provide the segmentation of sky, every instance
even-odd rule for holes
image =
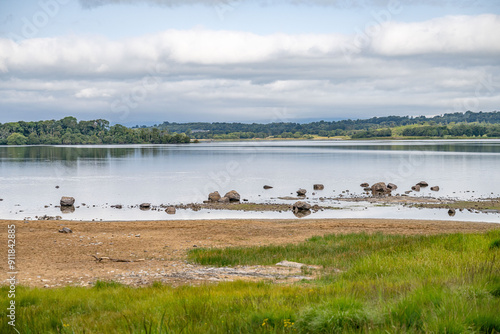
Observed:
[[[127,125],[168,122],[299,122],[395,115],[430,116],[455,112],[500,110],[500,2],[475,0],[256,0],[26,0],[20,1],[0,0],[0,123],[23,120],[59,119],[69,115],[85,120],[100,118]]]

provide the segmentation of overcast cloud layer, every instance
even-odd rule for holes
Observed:
[[[330,6],[345,7],[368,6],[387,6],[387,0],[259,0],[184,0],[79,0],[82,6],[86,8],[93,8],[105,5],[116,4],[132,4],[145,3],[162,6],[179,6],[201,4],[210,6],[233,5],[240,3],[253,1],[265,5],[281,4],[304,5],[313,5]],[[426,4],[438,6],[469,6],[476,5],[481,1],[475,0],[392,0],[401,4]]]
[[[147,121],[256,121],[260,122],[369,117],[379,115],[428,115],[470,110],[497,111],[500,101],[500,15],[486,14],[475,16],[448,16],[422,22],[404,23],[376,17],[356,34],[282,34],[260,35],[249,32],[198,29],[166,31],[117,41],[102,37],[74,35],[50,38],[33,38],[16,42],[9,39],[0,39],[0,105],[4,120],[29,115],[32,120],[74,114],[80,118],[100,117],[123,123]],[[107,2],[132,2],[130,1],[86,1],[89,6]],[[157,1],[173,5],[177,1]],[[40,117],[33,116],[33,110],[38,110]]]

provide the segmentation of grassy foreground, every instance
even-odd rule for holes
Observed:
[[[314,237],[301,244],[294,245],[217,249],[195,249],[189,253],[189,261],[218,266],[246,264],[274,264],[282,259],[323,266],[321,277],[314,281],[304,281],[290,286],[270,283],[231,282],[197,287],[186,286],[174,288],[158,284],[145,288],[128,288],[112,282],[99,282],[92,288],[71,287],[56,289],[18,288],[16,299],[17,310],[17,329],[22,333],[351,333],[417,333],[500,333],[500,229],[483,234],[459,234],[432,236],[406,236],[355,234]],[[7,323],[6,308],[1,307],[0,333],[13,332]],[[7,287],[3,287],[0,296],[3,305],[7,305]]]

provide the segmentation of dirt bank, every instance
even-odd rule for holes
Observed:
[[[300,278],[300,270],[256,267],[244,267],[232,269],[214,269],[188,264],[185,260],[186,252],[194,247],[216,247],[296,243],[315,235],[358,232],[379,232],[397,234],[430,234],[462,232],[466,233],[481,232],[500,228],[500,224],[405,220],[369,219],[308,219],[304,220],[228,220],[172,221],[107,222],[42,221],[0,221],[0,233],[2,244],[0,270],[4,273],[1,282],[5,284],[7,269],[7,225],[16,224],[16,262],[18,273],[17,278],[22,285],[48,287],[71,285],[89,286],[98,279],[114,280],[133,285],[148,284],[157,280],[176,285],[180,284],[222,280],[270,278],[279,281],[286,281],[288,276]],[[98,263],[91,255],[134,262],[114,262],[106,259]],[[74,230],[71,234],[57,233],[63,226]]]

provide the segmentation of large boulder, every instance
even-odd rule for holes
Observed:
[[[391,189],[387,187],[387,185],[383,182],[378,182],[371,186],[371,190],[374,196],[375,195],[382,195],[389,194],[391,193]]]
[[[223,197],[217,202],[224,203],[229,203],[230,201],[228,197]]]
[[[322,184],[314,184],[313,187],[314,190],[324,190],[324,185]]]
[[[208,197],[208,200],[211,202],[216,202],[220,200],[221,198],[220,193],[219,195],[218,191],[216,191],[211,193],[210,193]]]
[[[311,205],[305,202],[302,201],[298,201],[292,205],[292,210],[295,214],[296,213],[300,211],[307,211],[311,209]]]
[[[60,201],[60,205],[63,206],[73,206],[75,202],[75,199],[72,197],[63,196]]]
[[[297,190],[297,195],[300,196],[305,196],[307,192],[307,190],[305,189],[301,189]]]
[[[232,190],[227,193],[223,196],[228,198],[230,202],[239,202],[240,200],[240,194],[234,190]]]

